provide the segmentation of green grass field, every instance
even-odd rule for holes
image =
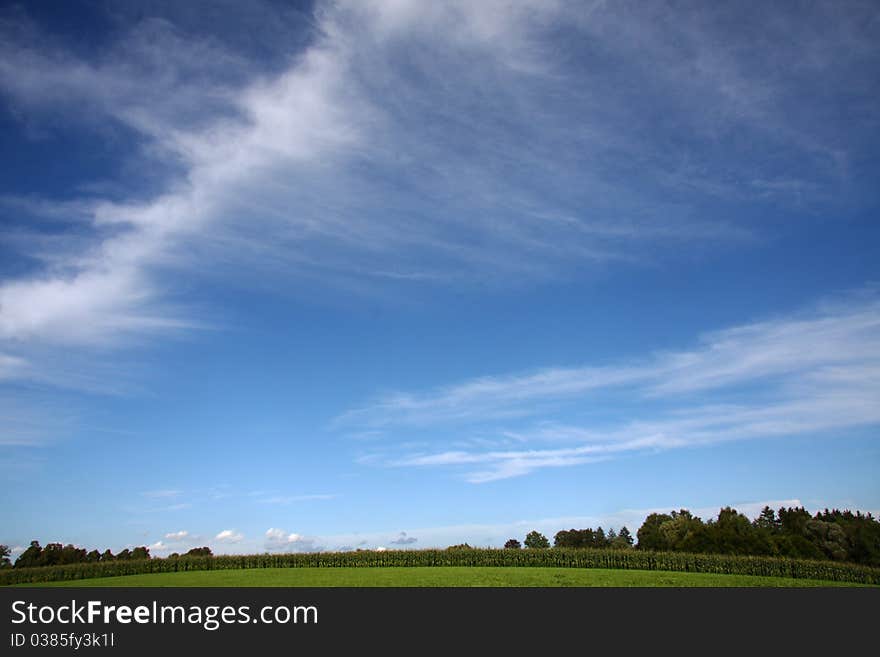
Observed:
[[[499,587],[786,587],[859,586],[854,584],[805,579],[656,571],[560,568],[468,567],[377,567],[373,568],[277,568],[183,572],[133,575],[27,585],[22,586],[100,587]]]

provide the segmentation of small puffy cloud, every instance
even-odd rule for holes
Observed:
[[[298,535],[294,534],[287,534],[284,530],[276,528],[270,528],[265,532],[266,541],[275,543],[286,542],[292,537]]]
[[[169,541],[176,542],[180,542],[185,540],[191,538],[189,532],[185,530],[181,530],[176,532],[167,533],[164,538]]]
[[[408,536],[406,532],[402,531],[399,535],[397,539],[390,541],[392,545],[410,545],[418,541],[416,537]]]
[[[388,551],[386,550],[388,549],[383,546],[378,546],[376,549],[377,552],[381,552]]]
[[[151,551],[162,551],[170,549],[169,545],[160,540],[148,546]]]
[[[216,535],[215,540],[222,543],[238,543],[244,539],[244,534],[228,529],[220,532]]]
[[[315,545],[315,540],[296,533],[287,533],[285,530],[277,528],[270,528],[266,531],[265,538],[265,550],[272,551],[310,552],[319,551],[320,548]]]

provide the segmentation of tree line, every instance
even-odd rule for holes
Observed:
[[[554,537],[554,548],[634,549],[673,552],[751,556],[773,556],[806,559],[844,561],[871,566],[880,566],[880,523],[869,513],[825,509],[812,515],[802,507],[781,507],[778,511],[766,506],[754,521],[730,507],[721,508],[717,518],[704,521],[684,508],[667,514],[651,513],[638,530],[636,546],[630,532],[624,525],[619,532],[597,528],[561,530]],[[551,548],[549,539],[538,531],[531,531],[524,539],[524,546],[531,549]],[[518,539],[509,539],[503,546],[508,549],[519,549],[523,547]]]
[[[880,522],[868,513],[824,509],[813,516],[802,507],[782,507],[776,512],[767,505],[754,521],[730,507],[723,507],[716,518],[705,521],[684,509],[667,514],[651,513],[636,533],[637,543],[625,525],[620,530],[596,528],[561,530],[554,535],[553,548],[585,548],[753,556],[764,556],[849,562],[874,567],[880,566]],[[53,542],[41,547],[38,541],[33,541],[15,562],[14,568],[151,559],[149,549],[143,546],[123,550],[115,555],[109,549],[101,552]],[[538,531],[530,531],[522,543],[513,537],[504,544],[505,549],[550,549],[550,541]],[[171,553],[168,558],[213,556],[209,547],[196,547],[183,554]],[[9,547],[0,544],[0,568],[12,566]],[[467,543],[448,547],[447,550],[471,550]]]
[[[845,561],[872,566],[880,566],[880,523],[869,513],[825,509],[812,515],[802,507],[780,508],[777,513],[767,505],[753,522],[730,506],[721,509],[717,518],[705,522],[685,509],[667,514],[650,514],[638,531],[638,548],[645,549],[686,552],[789,557],[794,558]]]
[[[627,549],[633,546],[634,540],[628,528],[624,525],[618,533],[612,528],[606,533],[601,526],[594,530],[592,528],[563,530],[556,533],[553,546],[559,548],[570,548]],[[529,549],[542,549],[550,547],[550,542],[544,535],[537,531],[531,531],[526,536],[524,542],[525,547]],[[520,549],[524,546],[518,539],[510,538],[504,545],[504,549]]]
[[[52,566],[85,563],[91,563],[151,559],[149,549],[145,546],[140,546],[130,549],[126,548],[114,555],[110,548],[102,552],[96,549],[89,551],[71,544],[49,543],[44,547],[36,540],[31,542],[29,547],[21,553],[13,565],[10,559],[10,549],[5,545],[0,545],[0,567],[12,567],[19,568],[41,566]],[[176,553],[169,554],[169,558],[176,558],[182,556],[213,556],[209,547],[198,547],[191,549],[183,555]]]

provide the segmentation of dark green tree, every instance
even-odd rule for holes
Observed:
[[[766,532],[760,530],[743,515],[729,507],[725,507],[719,513],[718,520],[714,523],[715,537],[714,535],[716,552],[730,554],[759,555],[770,555],[775,552],[770,535]]]
[[[0,568],[4,568],[11,567],[11,559],[10,561],[11,552],[10,548],[6,545],[0,544]]]
[[[870,514],[864,515],[858,513],[852,521],[843,525],[850,545],[850,553],[849,558],[855,562],[873,566],[880,566],[880,522],[875,521]]]
[[[880,524],[870,514],[826,509],[812,517],[803,507],[780,508],[776,514],[770,507],[765,507],[753,522],[730,507],[720,509],[717,519],[704,523],[685,510],[668,514],[650,514],[638,532],[638,548],[692,552],[749,555],[774,555],[791,558],[847,561],[880,567]]]
[[[86,561],[87,553],[85,549],[79,548],[71,544],[68,544],[63,547],[61,551],[59,563],[64,564],[82,563]]]
[[[809,521],[805,527],[807,538],[822,551],[824,557],[835,560],[841,561],[847,558],[849,551],[849,542],[843,529],[839,524],[815,519]]]
[[[40,565],[40,561],[42,554],[42,549],[38,541],[31,541],[29,547],[19,556],[15,562],[15,567],[31,567]]]
[[[623,525],[619,533],[615,533],[614,537],[611,536],[612,532],[610,530],[608,535],[609,541],[609,546],[613,549],[628,549],[632,547],[633,539],[627,527]]]
[[[61,543],[49,543],[43,548],[39,565],[46,566],[54,566],[62,563],[62,555],[63,547]]]
[[[521,543],[517,539],[511,538],[505,542],[504,547],[506,549],[521,549]]]
[[[780,527],[774,510],[770,506],[765,506],[758,517],[753,523],[755,527],[769,533],[775,533]]]
[[[701,519],[694,517],[687,509],[681,509],[679,512],[673,511],[670,515],[670,519],[662,523],[659,528],[659,532],[662,537],[663,545],[663,549],[676,551],[680,551],[684,549],[683,545],[692,533],[696,531],[699,525],[703,525]]]
[[[560,530],[554,537],[554,547],[583,548],[602,547],[597,538],[597,532],[590,528],[585,529],[580,529]]]
[[[149,549],[144,546],[134,547],[131,554],[131,558],[141,560],[150,558]]]
[[[663,535],[660,531],[660,527],[666,522],[673,519],[670,515],[664,514],[652,513],[647,517],[642,525],[637,532],[638,543],[637,548],[643,550],[661,550],[668,549]]]
[[[778,512],[778,522],[783,531],[790,535],[797,535],[804,536],[806,525],[811,519],[810,514],[801,506],[796,508],[780,508]]]
[[[188,551],[185,556],[212,556],[212,552],[210,548],[206,546],[201,547],[193,548]]]
[[[536,549],[542,549],[549,548],[550,546],[549,540],[542,534],[534,530],[527,534],[524,542],[525,548]]]

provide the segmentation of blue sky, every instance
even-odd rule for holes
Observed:
[[[753,514],[765,503],[880,510],[880,230],[878,226],[880,14],[871,4],[840,2],[751,6],[710,3],[551,2],[371,0],[367,2],[51,3],[3,4],[0,17],[0,462],[5,494],[0,541],[19,548],[34,539],[113,549],[146,544],[158,555],[206,544],[221,552],[501,543],[530,531],[602,525],[635,529],[648,512],[686,507],[708,518],[725,504]]]

